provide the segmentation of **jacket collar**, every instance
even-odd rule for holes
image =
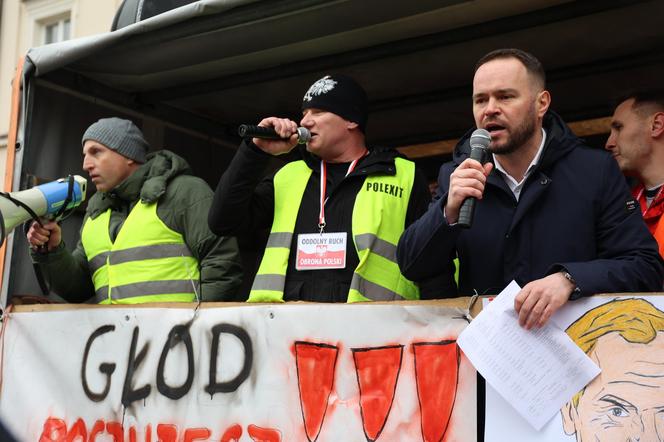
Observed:
[[[184,159],[172,152],[165,150],[161,150],[148,155],[145,163],[116,187],[108,192],[96,192],[89,201],[87,210],[91,217],[94,218],[108,209],[133,203],[139,199],[145,203],[151,203],[156,201],[165,193],[168,182],[179,175],[192,173],[188,164]]]
[[[389,175],[394,175],[396,171],[394,164],[394,159],[398,157],[406,158],[402,154],[394,149],[385,147],[376,147],[374,148],[369,148],[367,155],[361,159],[354,171],[349,175],[351,176],[372,174],[380,172]],[[308,152],[303,145],[300,149],[300,155],[307,166],[317,173],[320,165],[320,158]]]

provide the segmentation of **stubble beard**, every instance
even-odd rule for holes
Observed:
[[[532,116],[532,118],[526,118],[517,126],[513,130],[508,132],[508,137],[505,143],[501,146],[497,146],[492,142],[489,147],[490,153],[501,155],[506,155],[516,152],[526,145],[526,144],[533,136],[536,129],[535,106],[533,105],[527,116]]]

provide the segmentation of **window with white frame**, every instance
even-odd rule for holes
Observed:
[[[71,20],[69,16],[68,16],[59,19],[43,21],[40,23],[42,31],[42,44],[48,44],[68,40],[71,36]]]
[[[59,42],[72,38],[73,31],[72,13],[75,4],[73,0],[22,0],[25,9],[27,21],[27,28],[31,42],[27,44],[34,46]]]

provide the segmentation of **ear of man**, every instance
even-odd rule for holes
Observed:
[[[655,138],[664,139],[664,112],[657,112],[652,116],[651,133],[651,137]]]
[[[543,91],[538,92],[536,98],[537,114],[539,118],[543,118],[548,110],[551,103],[551,97],[550,93],[546,90],[541,90]]]

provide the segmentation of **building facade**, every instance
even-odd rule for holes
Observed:
[[[123,0],[0,0],[0,177],[5,177],[5,164],[11,108],[12,83],[19,59],[24,56],[31,47],[102,33],[109,31],[116,11]]]

